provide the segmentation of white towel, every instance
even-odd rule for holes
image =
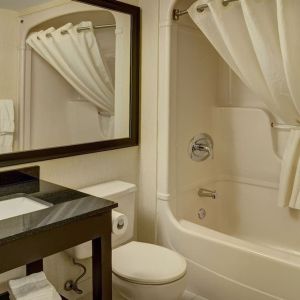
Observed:
[[[13,133],[14,133],[15,129],[14,120],[14,108],[13,101],[11,100],[6,100],[2,99],[1,101],[0,99],[0,134]]]
[[[294,181],[291,197],[289,203],[289,207],[292,208],[296,209],[300,209],[300,171],[300,160],[298,157],[298,159]]]
[[[5,153],[12,152],[13,148],[13,134],[15,130],[14,113],[14,108],[13,101],[11,100],[0,100],[0,153]]]
[[[31,300],[35,299],[44,300],[61,300],[61,298],[55,289],[47,279],[43,271],[39,273],[37,273],[18,279],[9,281],[9,285],[11,297],[11,299],[18,300]]]
[[[300,178],[300,130],[291,130],[291,131],[282,160],[281,167],[280,181],[279,186],[278,205],[282,207],[288,206],[292,208],[300,209],[300,198],[299,194]]]

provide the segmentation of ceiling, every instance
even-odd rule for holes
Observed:
[[[51,0],[0,0],[0,9],[7,9],[11,10],[20,11],[28,8],[32,6],[43,4],[49,2],[51,2]]]

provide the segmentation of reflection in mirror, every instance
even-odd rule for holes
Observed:
[[[130,75],[131,19],[130,15],[73,1],[37,1],[33,0],[23,1],[0,0],[0,68],[7,71],[0,74],[0,153],[4,153],[88,143],[130,137]]]

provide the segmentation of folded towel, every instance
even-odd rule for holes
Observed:
[[[296,209],[300,209],[300,171],[300,160],[298,157],[298,159],[294,181],[291,197],[289,203],[289,207],[292,208]]]
[[[11,100],[0,100],[0,153],[5,153],[12,152],[13,150],[13,134],[15,130],[14,117],[14,110],[13,101]]]
[[[9,153],[13,151],[13,135],[9,134],[3,135],[0,134],[0,154]]]
[[[14,108],[13,101],[11,100],[6,100],[2,99],[1,101],[0,99],[0,135],[3,134],[12,133],[15,131],[14,116]]]
[[[11,299],[18,300],[32,300],[36,299],[41,300],[61,300],[61,298],[55,289],[47,279],[44,273],[40,272],[41,273],[37,273],[18,279],[9,281],[9,285],[11,297]]]
[[[291,130],[291,131],[282,160],[281,167],[280,181],[279,186],[278,205],[282,207],[288,206],[292,208],[296,208],[300,209],[300,199],[298,200],[299,191],[300,179],[300,130]]]

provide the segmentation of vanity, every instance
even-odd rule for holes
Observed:
[[[111,210],[118,206],[115,203],[44,181],[39,178],[39,166],[0,173],[0,273],[2,273],[21,266],[26,265],[27,276],[43,270],[43,258],[87,241],[92,240],[92,246],[93,256],[92,260],[93,290],[93,300],[111,299],[111,224]],[[1,300],[9,299],[9,293],[0,295]],[[14,207],[9,207],[11,202]],[[9,217],[5,219],[5,214]],[[11,214],[19,214],[14,216]]]

